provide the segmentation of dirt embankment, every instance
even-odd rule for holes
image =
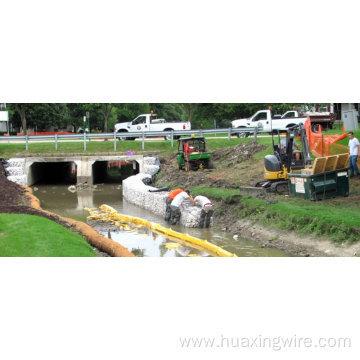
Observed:
[[[251,186],[254,182],[263,178],[263,158],[255,159],[254,154],[264,150],[265,146],[253,142],[240,144],[234,147],[222,149],[213,152],[214,169],[187,172],[178,170],[174,156],[165,157],[161,159],[162,171],[156,183],[158,187],[168,185],[172,188],[179,187],[190,188],[200,186],[221,188],[237,188],[241,186]],[[211,199],[215,205],[214,226],[219,229],[257,242],[266,247],[274,247],[297,256],[352,256],[360,254],[360,244],[348,245],[337,245],[324,238],[314,235],[300,235],[293,231],[288,231],[265,226],[255,221],[244,218],[239,219],[235,215],[241,205],[241,196],[237,195],[225,201],[218,199]],[[360,187],[360,180],[351,180],[350,186],[355,192],[354,196],[347,198],[336,198],[332,200],[327,200],[335,203],[352,202],[358,201],[357,191]],[[277,201],[277,197],[273,196],[267,200],[272,203]]]
[[[230,148],[226,148],[218,150],[212,152],[212,157],[215,167],[214,169],[207,169],[196,171],[192,171],[188,172],[178,169],[176,161],[173,155],[160,158],[161,166],[161,174],[157,182],[159,187],[169,184],[173,187],[190,187],[201,186],[222,188],[236,188],[241,185],[246,186],[261,178],[263,170],[262,167],[263,161],[253,158],[254,154],[264,150],[267,146],[254,142],[242,143]],[[240,172],[243,175],[239,176]]]
[[[30,188],[21,186],[12,182],[7,179],[2,163],[0,161],[0,213],[27,214],[41,216],[53,221],[65,227],[69,230],[80,234],[86,238],[89,243],[97,249],[99,255],[103,255],[102,252],[103,252],[112,256],[129,257],[135,256],[126,248],[112,240],[102,236],[90,226],[82,222],[67,218],[62,217],[58,215],[41,209],[39,201],[32,193]]]

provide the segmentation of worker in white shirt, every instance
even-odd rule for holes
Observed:
[[[201,228],[206,227],[206,228],[210,226],[211,219],[213,215],[213,205],[210,200],[207,197],[199,195],[194,198],[193,204],[194,202],[194,205],[200,205],[201,207],[201,212],[199,226]]]
[[[359,176],[359,170],[357,164],[357,160],[359,152],[359,144],[360,146],[358,139],[354,137],[354,133],[352,132],[348,132],[349,142],[348,144],[350,153],[350,177],[353,177],[355,171],[355,175]]]
[[[175,196],[170,205],[171,214],[170,221],[171,224],[174,225],[180,220],[180,214],[181,216],[180,207],[181,205],[184,200],[189,200],[194,203],[194,199],[190,196],[190,191],[188,190],[184,190]]]

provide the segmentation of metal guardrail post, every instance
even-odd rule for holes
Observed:
[[[145,136],[144,132],[142,132],[142,150],[144,150]]]
[[[58,148],[58,136],[59,135],[55,134],[55,149],[57,152]]]
[[[84,151],[86,151],[86,131],[84,131]]]
[[[173,131],[171,131],[171,147],[175,146],[174,145],[174,138]]]
[[[254,134],[254,141],[257,142],[257,127],[255,127]]]
[[[231,136],[231,128],[229,128],[228,131],[228,139],[230,142]]]
[[[113,135],[114,141],[114,151],[118,150],[117,149],[117,146],[116,139],[117,141],[116,136],[116,132],[114,132],[114,137]]]
[[[26,135],[26,149],[27,151],[29,147],[28,144],[28,135]]]

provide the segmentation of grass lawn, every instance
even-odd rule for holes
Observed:
[[[329,200],[316,202],[295,198],[286,198],[278,195],[276,203],[269,203],[264,199],[258,199],[242,196],[240,202],[231,209],[235,218],[249,218],[254,220],[258,220],[267,225],[289,230],[295,230],[300,233],[314,233],[318,235],[326,236],[334,242],[342,242],[344,241],[355,242],[360,240],[360,212],[358,207],[345,202],[341,203],[336,200]],[[234,195],[239,194],[239,190],[233,189],[223,189],[204,187],[195,187],[191,189],[191,194],[195,196],[200,194],[207,196],[211,199],[220,199],[225,200]]]
[[[196,187],[191,188],[191,195],[194,197],[198,195],[205,195],[209,197],[210,198],[215,198],[224,200],[234,195],[238,195],[239,194],[239,190],[235,189],[212,188],[200,186]]]
[[[110,140],[108,141],[91,141],[87,142],[87,150],[84,151],[83,146],[83,142],[59,142],[57,151],[55,150],[54,143],[30,143],[28,152],[25,148],[25,144],[14,144],[0,143],[0,157],[4,158],[19,157],[23,155],[48,154],[56,154],[58,155],[63,153],[68,154],[72,153],[81,154],[88,154],[104,152],[113,153],[123,153],[127,150],[132,150],[133,152],[140,153],[142,152],[142,141],[117,141],[117,150],[114,151],[114,142]],[[171,148],[171,141],[160,140],[162,141],[149,141],[145,142],[144,153],[156,153],[164,155],[176,153],[178,148],[178,142],[174,140],[174,146]],[[230,140],[226,139],[219,139],[213,138],[207,142],[207,145],[210,150],[215,150],[221,148],[233,146],[243,142],[248,142],[253,139],[231,138]]]
[[[92,248],[83,237],[68,230],[55,222],[39,216],[19,214],[1,214],[0,215],[0,257],[95,257],[96,255]]]

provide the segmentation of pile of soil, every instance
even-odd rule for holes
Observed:
[[[21,186],[8,180],[6,176],[4,167],[2,162],[0,162],[0,213],[14,213],[33,214],[37,212],[36,210],[31,208],[28,200],[25,195],[26,190]]]
[[[263,151],[267,147],[264,145],[253,141],[248,143],[241,143],[233,147],[225,148],[217,150],[212,153],[212,157],[214,162],[219,161],[225,162],[229,164],[235,165],[236,163],[240,163],[249,160],[251,160],[256,153]]]
[[[216,150],[212,152],[212,158],[214,165],[214,169],[205,169],[187,172],[177,168],[177,162],[174,155],[167,156],[160,159],[161,165],[161,172],[157,179],[156,183],[156,187],[169,186],[172,188],[180,187],[189,188],[197,186],[232,188],[236,188],[241,185],[250,185],[256,179],[262,176],[263,162],[263,158],[259,161],[254,161],[253,155],[263,150],[267,147],[254,141],[247,143],[242,143],[232,147]],[[239,176],[240,171],[249,173],[249,177],[243,177]],[[250,172],[244,171],[244,167],[249,167]]]

